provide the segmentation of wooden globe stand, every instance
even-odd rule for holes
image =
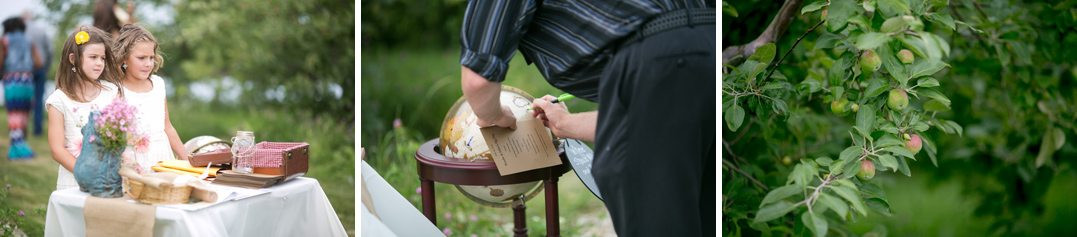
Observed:
[[[421,190],[423,214],[436,226],[436,213],[434,189],[434,182],[462,185],[500,185],[515,184],[538,181],[543,181],[545,195],[547,236],[559,236],[557,185],[558,178],[570,169],[564,152],[559,148],[558,152],[562,160],[562,165],[553,166],[504,176],[500,175],[494,162],[478,162],[442,156],[437,150],[438,139],[433,139],[420,146],[416,154],[418,172],[421,182]],[[520,201],[513,205],[514,219],[514,236],[527,236],[524,202]]]

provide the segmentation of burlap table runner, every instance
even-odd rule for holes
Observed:
[[[155,215],[156,207],[151,205],[147,205],[129,202],[127,198],[100,198],[88,196],[83,207],[86,232],[86,237],[109,236],[153,236],[153,230],[156,219]]]

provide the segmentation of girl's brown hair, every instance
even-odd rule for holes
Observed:
[[[64,44],[60,60],[60,64],[56,74],[56,86],[70,98],[77,101],[89,101],[81,93],[80,84],[86,83],[99,88],[104,88],[104,86],[96,80],[86,77],[80,66],[82,63],[82,55],[87,45],[94,44],[102,44],[105,49],[105,66],[98,80],[104,80],[119,85],[120,81],[119,70],[116,65],[112,50],[112,40],[109,34],[95,27],[89,26],[80,26],[68,37]],[[76,44],[75,37],[80,31],[84,31],[88,33],[89,37],[88,41],[82,44]],[[123,90],[118,90],[120,94]]]
[[[163,65],[163,58],[159,50],[159,43],[149,31],[137,24],[126,24],[120,29],[118,38],[116,40],[113,49],[116,56],[116,65],[122,65],[130,55],[132,46],[139,42],[149,42],[154,44],[154,58],[155,64],[151,73],[155,74]],[[127,73],[121,68],[121,74]],[[123,75],[121,75],[121,81]]]

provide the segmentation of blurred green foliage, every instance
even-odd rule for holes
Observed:
[[[392,48],[402,47],[407,48],[442,48],[450,46],[458,46],[463,13],[467,5],[467,0],[362,0],[361,4],[362,18],[362,47],[370,49],[370,46]]]
[[[354,120],[354,69],[356,57],[354,40],[354,2],[329,0],[282,0],[269,2],[252,0],[218,1],[158,1],[137,1],[136,7],[159,7],[163,14],[174,14],[171,19],[160,25],[141,24],[152,32],[160,43],[165,62],[160,74],[170,79],[176,89],[175,97],[186,98],[194,96],[185,86],[197,82],[215,83],[223,78],[236,79],[239,85],[224,85],[219,87],[240,87],[243,92],[240,101],[244,105],[277,107],[297,112],[305,111],[314,116],[323,116],[350,123]],[[92,14],[93,1],[44,0],[48,9],[57,14],[55,21],[58,29],[57,45],[61,45],[74,26]],[[135,19],[160,18],[164,16],[150,17],[136,8]],[[284,98],[267,96],[267,92],[279,92]],[[124,7],[128,1],[120,1]]]

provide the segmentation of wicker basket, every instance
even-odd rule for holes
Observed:
[[[187,203],[190,199],[193,188],[190,185],[174,186],[170,183],[178,176],[176,174],[166,173],[153,173],[140,176],[143,176],[139,178],[129,178],[125,180],[125,186],[127,186],[127,193],[131,198],[143,203],[154,204],[178,204]],[[153,180],[157,185],[149,185],[139,180]]]

